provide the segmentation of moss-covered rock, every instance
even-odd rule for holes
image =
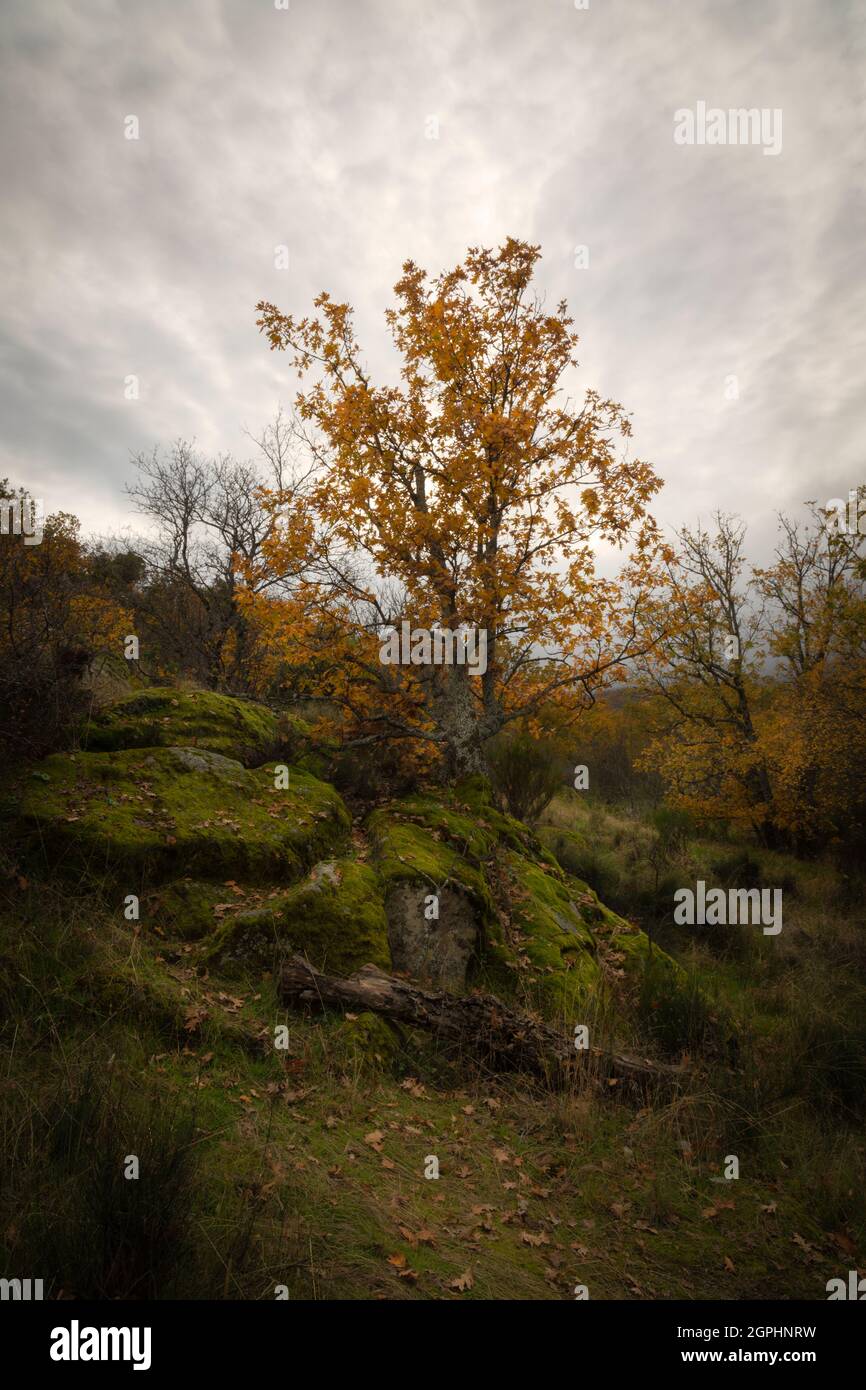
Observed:
[[[248,766],[255,766],[282,753],[291,756],[298,752],[291,744],[300,744],[305,727],[302,721],[277,716],[265,706],[207,691],[186,691],[170,688],[150,688],[127,695],[92,718],[82,733],[82,745],[89,751],[111,751],[147,747],[189,746],[224,755]]]
[[[487,923],[495,921],[496,913],[483,864],[497,852],[498,837],[489,825],[477,822],[430,795],[416,795],[373,813],[367,822],[377,866],[383,885],[391,951],[395,966],[430,987],[461,993]]]
[[[483,916],[491,914],[494,908],[485,877],[477,863],[478,852],[492,853],[496,837],[489,838],[483,828],[477,828],[431,798],[418,795],[372,813],[367,822],[378,870],[387,891],[393,886],[407,882],[427,885],[429,891],[434,892],[448,885],[457,885],[468,895]]]
[[[576,1000],[601,984],[602,976],[597,957],[596,943],[576,896],[560,872],[508,850],[504,857],[502,866],[508,885],[510,924],[506,930],[500,926],[489,931],[485,965],[495,975],[504,969],[520,972],[530,991],[541,1007],[557,1012],[568,1011]]]
[[[207,879],[288,882],[341,842],[351,822],[337,791],[306,773],[292,768],[287,789],[275,789],[274,764],[248,771],[238,762],[198,748],[156,748],[105,753],[55,754],[33,770],[21,807],[20,828],[25,850],[45,852],[58,868],[89,878],[112,877],[126,883],[133,892],[139,883],[158,883],[184,875]]]
[[[542,859],[553,866],[555,862],[552,856],[548,855],[536,834],[529,826],[498,809],[494,803],[490,782],[484,777],[477,774],[457,782],[452,799],[455,809],[494,837],[497,844],[523,854]]]
[[[570,894],[590,927],[608,973],[632,983],[640,984],[649,965],[660,975],[668,975],[674,987],[685,987],[688,974],[674,959],[650,940],[646,933],[633,923],[619,916],[604,905],[593,890],[584,881],[567,874],[565,880]]]
[[[391,965],[386,918],[379,879],[369,865],[342,858],[317,864],[308,878],[284,894],[277,895],[260,908],[227,917],[204,948],[205,959],[230,967],[271,969],[282,952],[296,952],[307,957],[315,967],[336,975],[349,974],[368,962],[389,970]]]
[[[141,901],[140,918],[143,928],[153,930],[163,936],[186,940],[197,940],[209,934],[218,923],[219,915],[216,911],[231,894],[231,889],[225,885],[184,878],[163,885],[147,893]]]
[[[334,1035],[334,1050],[337,1061],[343,1065],[365,1071],[386,1070],[392,1069],[400,1050],[399,1041],[395,1030],[383,1019],[371,1012],[366,1011],[351,1019],[346,1019]]]

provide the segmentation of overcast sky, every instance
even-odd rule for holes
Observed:
[[[287,358],[269,352],[254,323],[259,298],[302,313],[323,287],[355,305],[359,335],[374,373],[394,372],[382,314],[407,257],[436,272],[459,262],[469,244],[498,245],[508,234],[541,243],[540,286],[552,302],[567,297],[581,337],[575,392],[591,384],[633,412],[635,453],[652,461],[666,485],[653,510],[669,526],[736,509],[753,527],[753,549],[767,553],[775,511],[842,494],[865,478],[866,297],[863,272],[866,4],[859,0],[592,0],[584,11],[571,0],[290,0],[286,11],[269,0],[4,0],[2,11],[0,473],[44,499],[47,510],[73,510],[89,532],[122,527],[136,520],[124,494],[132,452],[194,436],[202,450],[251,454],[244,427],[257,431],[297,389]],[[699,104],[781,110],[781,153],[765,154],[761,145],[678,145],[673,113]],[[125,379],[139,377],[140,399],[124,399]],[[274,268],[279,245],[289,247],[289,269]],[[124,138],[129,115],[139,120],[139,140]]]

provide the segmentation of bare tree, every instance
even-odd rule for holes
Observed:
[[[139,511],[154,523],[154,533],[138,543],[147,567],[145,613],[164,652],[212,688],[245,693],[249,690],[253,634],[239,598],[241,589],[287,591],[295,575],[278,573],[261,566],[262,547],[275,526],[275,512],[262,506],[260,490],[265,484],[278,492],[283,508],[299,503],[311,471],[298,471],[293,453],[291,422],[280,412],[255,441],[263,462],[237,461],[229,453],[207,458],[189,442],[179,439],[165,452],[157,448],[133,457],[139,478],[126,489]]]

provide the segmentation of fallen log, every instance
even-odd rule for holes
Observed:
[[[427,1030],[496,1071],[526,1071],[561,1086],[580,1069],[589,1069],[600,1084],[612,1090],[621,1085],[643,1090],[674,1081],[683,1074],[683,1068],[595,1048],[577,1050],[573,1040],[542,1021],[515,1010],[490,994],[453,995],[429,991],[368,964],[349,977],[328,976],[316,969],[297,954],[284,960],[279,977],[280,996],[293,1005],[315,1008],[344,1008],[356,1011],[370,1011],[398,1023]]]

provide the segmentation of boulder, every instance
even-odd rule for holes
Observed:
[[[271,970],[282,952],[300,952],[319,968],[338,974],[349,973],[367,963],[389,968],[391,963],[386,919],[379,880],[369,865],[346,859],[318,863],[308,877],[287,892],[272,896],[263,907],[227,916],[205,947],[205,959],[225,967]]]
[[[293,731],[297,736],[300,722],[282,719],[263,705],[207,691],[186,691],[170,688],[150,688],[127,695],[93,717],[85,727],[81,737],[82,746],[89,751],[114,751],[131,748],[185,746],[220,754],[254,767],[282,752]]]
[[[388,936],[394,968],[435,989],[457,994],[464,992],[469,967],[478,946],[479,927],[477,911],[468,895],[459,888],[445,885],[434,895],[428,883],[403,881],[394,884],[385,901],[388,926]]]
[[[26,852],[47,854],[59,869],[91,880],[114,879],[135,893],[140,885],[159,883],[181,877],[287,883],[342,842],[351,821],[338,792],[306,772],[291,768],[288,789],[275,789],[274,764],[249,771],[236,761],[204,749],[167,747],[100,753],[55,754],[32,770],[20,810],[19,829]]]

